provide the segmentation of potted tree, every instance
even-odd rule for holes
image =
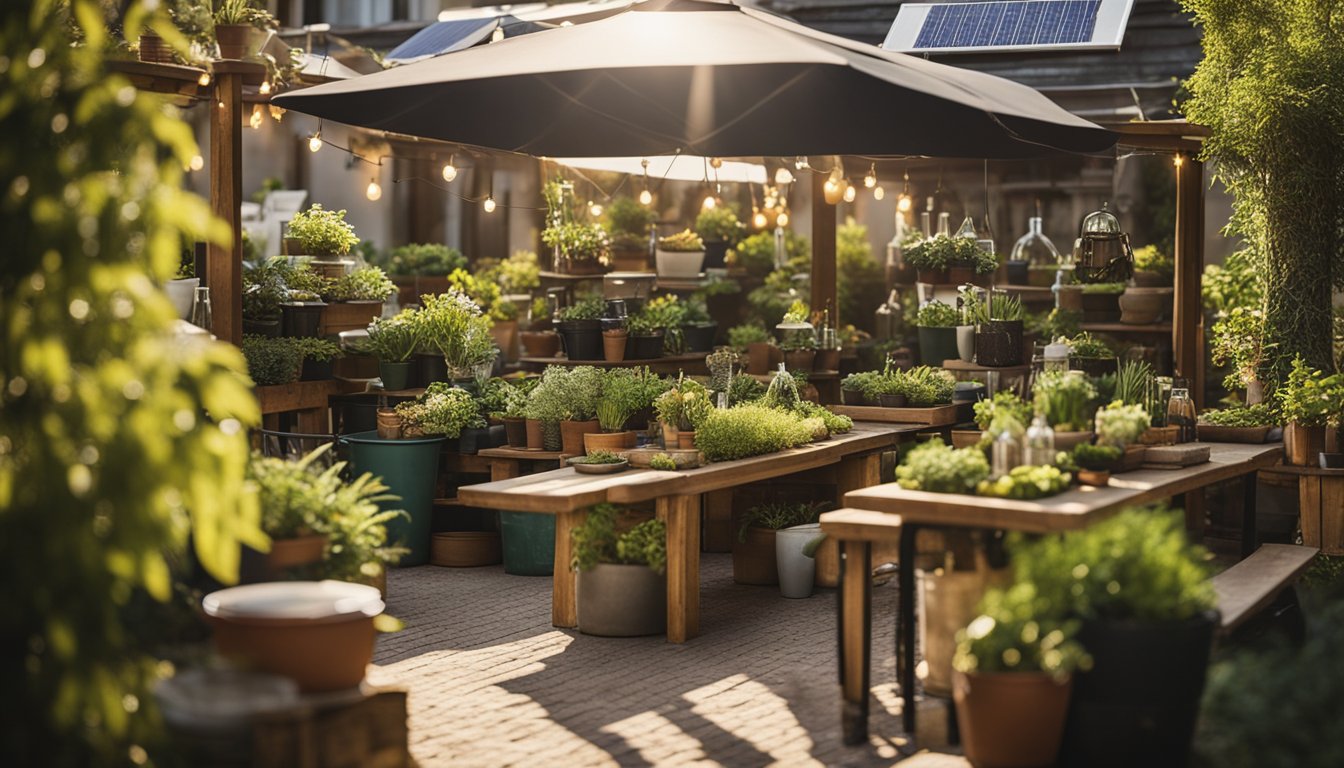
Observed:
[[[573,529],[573,559],[571,565],[577,572],[577,614],[579,630],[585,634],[619,637],[659,634],[666,630],[666,529],[662,520],[646,520],[623,532],[617,532],[621,521],[621,510],[609,504],[600,504],[590,509],[583,523]]]
[[[959,321],[956,310],[943,302],[934,299],[921,306],[916,314],[921,362],[929,366],[941,366],[945,360],[958,358],[956,327]]]
[[[1070,371],[1047,371],[1038,376],[1033,386],[1033,401],[1036,411],[1045,416],[1047,422],[1054,430],[1054,444],[1058,450],[1068,450],[1081,443],[1090,443],[1093,436],[1092,429],[1095,410],[1093,404],[1097,396],[1096,387],[1081,373]]]
[[[259,7],[251,0],[221,0],[215,13],[214,28],[220,59],[232,60],[248,58],[256,53],[256,30],[263,30],[275,25],[275,18],[266,10]]]
[[[651,229],[657,216],[652,209],[627,196],[614,198],[606,209],[606,218],[611,240],[611,254],[614,267],[619,270],[647,271],[651,237]]]
[[[416,318],[415,309],[408,309],[391,318],[374,320],[368,327],[368,344],[378,359],[379,374],[385,391],[396,391],[406,389],[409,382],[411,365],[410,359],[421,343],[421,325]]]
[[[1285,462],[1294,466],[1312,466],[1318,463],[1319,456],[1325,449],[1326,429],[1330,419],[1340,413],[1341,376],[1337,374],[1328,376],[1323,372],[1310,366],[1299,356],[1295,357],[1287,379],[1275,392],[1275,397],[1285,424],[1284,432]]]
[[[601,332],[602,328],[601,319],[604,309],[603,299],[595,294],[589,294],[579,298],[571,305],[558,312],[558,329],[563,342],[566,355],[570,360],[602,360],[604,355]]]
[[[346,210],[333,211],[324,209],[321,204],[314,204],[308,209],[295,214],[288,226],[287,240],[296,245],[300,253],[288,253],[292,257],[303,255],[311,257],[313,269],[324,277],[335,280],[345,275],[355,263],[351,260],[344,258],[359,241],[352,225],[345,221]]]
[[[705,260],[705,246],[703,240],[693,232],[688,229],[679,233],[658,239],[656,251],[656,268],[658,277],[672,279],[694,279],[699,277]]]
[[[702,210],[696,219],[694,231],[702,240],[705,252],[704,269],[722,269],[726,268],[725,257],[727,252],[740,238],[744,228],[731,208],[725,205],[716,205],[715,207]]]

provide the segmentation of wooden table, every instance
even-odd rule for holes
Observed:
[[[1024,501],[905,490],[894,482],[845,493],[843,506],[901,516],[899,572],[898,647],[897,668],[903,699],[902,720],[907,735],[915,734],[915,686],[913,682],[915,619],[914,569],[916,532],[922,527],[952,527],[1013,530],[1041,534],[1080,529],[1111,516],[1124,507],[1158,501],[1229,480],[1243,478],[1243,558],[1256,550],[1255,516],[1256,472],[1277,465],[1282,453],[1281,445],[1212,444],[1209,462],[1181,469],[1140,470],[1113,476],[1105,488],[1078,487],[1047,499]],[[867,737],[871,604],[865,598],[845,609],[844,600],[838,601],[840,618],[839,651],[844,697],[842,704],[843,732],[848,743],[857,743]],[[863,594],[870,576],[865,568],[846,567],[846,561],[868,562],[871,543],[841,540],[841,595]]]
[[[524,465],[533,465],[544,462],[561,464],[572,455],[556,451],[535,451],[505,447],[480,449],[477,455],[487,460],[491,481],[512,479],[531,472],[523,472]]]
[[[708,506],[730,504],[733,487],[826,466],[836,466],[838,494],[879,483],[880,452],[893,448],[901,435],[924,428],[916,424],[857,424],[849,434],[786,451],[679,471],[632,470],[611,475],[582,475],[569,468],[459,488],[459,499],[467,505],[506,510],[552,514],[557,517],[552,615],[555,627],[577,626],[576,579],[571,568],[571,531],[583,521],[587,508],[600,503],[630,504],[654,500],[658,518],[667,524],[668,642],[682,643],[699,634],[699,563],[702,501]]]

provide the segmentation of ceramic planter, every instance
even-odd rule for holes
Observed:
[[[407,389],[411,372],[411,362],[389,362],[379,361],[378,366],[379,375],[385,391],[398,391]]]
[[[821,535],[819,523],[798,525],[776,531],[775,544],[778,581],[783,598],[809,598],[813,594],[816,560],[803,554],[803,550],[808,544]]]
[[[525,356],[537,358],[548,358],[555,357],[560,345],[560,336],[553,331],[525,331],[520,333],[523,350]]]
[[[918,331],[921,363],[928,366],[941,367],[944,361],[958,358],[956,327],[943,327],[919,326]]]
[[[624,360],[628,339],[628,332],[624,329],[602,331],[604,359],[609,362],[620,362]]]
[[[165,285],[165,291],[173,305],[180,319],[189,321],[194,301],[196,289],[200,282],[199,278],[182,278],[168,281]]]
[[[335,302],[327,305],[322,315],[320,335],[325,336],[334,335],[344,331],[366,329],[371,322],[383,314],[383,301],[351,301],[349,302]]]
[[[681,328],[687,352],[708,352],[712,350],[714,345],[714,340],[718,327],[716,322],[684,325]]]
[[[308,535],[285,539],[272,539],[270,551],[266,554],[266,567],[270,575],[276,576],[291,568],[312,564],[322,561],[328,540],[327,535],[317,534]]]
[[[775,545],[776,531],[772,529],[753,527],[746,528],[745,539],[734,539],[732,554],[734,581],[739,584],[774,585],[778,583],[777,559]]]
[[[666,632],[667,596],[666,575],[657,573],[647,566],[639,565],[601,563],[588,570],[577,574],[577,614],[579,631],[585,634],[612,637],[625,637],[660,634]]]
[[[816,351],[811,349],[798,349],[796,350],[787,350],[783,352],[783,356],[786,369],[790,370],[807,371],[812,371],[816,356]]]
[[[418,353],[414,356],[414,363],[410,386],[415,387],[424,387],[431,383],[449,380],[448,366],[442,355],[436,352]]]
[[[629,339],[629,359],[638,360],[655,359],[663,356],[664,334],[663,329],[657,329],[656,333],[631,335]]]
[[[544,442],[542,424],[539,419],[525,419],[526,450],[533,451],[543,451]]]
[[[375,635],[373,620],[385,609],[377,588],[338,581],[262,583],[226,589],[207,594],[201,604],[214,630],[214,645],[221,656],[235,660],[244,666],[290,678],[306,693],[351,689],[359,685],[372,658]]]
[[[571,360],[603,360],[603,349],[600,320],[572,320],[558,322],[558,328],[567,357]]]
[[[1285,452],[1284,463],[1294,466],[1312,466],[1317,464],[1319,454],[1325,450],[1325,426],[1306,426],[1291,421],[1283,430],[1283,439]]]
[[[595,419],[590,420],[580,421],[566,420],[559,422],[562,446],[561,451],[568,455],[580,455],[584,454],[585,435],[591,433],[601,433],[599,422]]]
[[[976,348],[976,327],[973,325],[956,326],[956,338],[958,358],[964,362],[970,362],[975,358]]]
[[[246,58],[254,53],[253,42],[255,38],[254,29],[251,25],[241,24],[220,24],[215,26],[215,33],[221,59],[236,60]]]
[[[476,454],[482,449],[498,447],[506,442],[504,425],[495,425],[482,428],[468,428],[462,430],[454,446],[460,454]]]
[[[1003,367],[1021,365],[1023,358],[1023,321],[991,320],[979,325],[975,335],[975,358],[978,365],[989,367]]]
[[[657,249],[655,254],[656,258],[656,272],[659,277],[675,279],[694,279],[699,277],[703,269],[705,258],[705,251],[681,252],[673,252]]]
[[[506,433],[506,442],[509,448],[524,449],[527,447],[527,438],[526,419],[519,417],[503,417],[504,425]]]
[[[1060,748],[1073,680],[1058,681],[1046,673],[1009,673],[969,674],[955,672],[953,682],[953,696],[966,757],[974,766],[1053,766]]]
[[[445,567],[478,567],[497,564],[502,558],[500,534],[493,531],[455,531],[432,534],[430,564]]]
[[[589,454],[599,451],[606,451],[615,452],[630,449],[636,447],[636,433],[632,431],[622,431],[618,432],[590,432],[582,435],[584,453]]]
[[[321,335],[322,316],[327,304],[323,302],[287,302],[281,304],[282,315],[281,320],[282,335],[290,337],[307,338],[315,338]]]

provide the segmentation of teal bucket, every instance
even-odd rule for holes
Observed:
[[[550,514],[507,511],[500,511],[500,522],[504,569],[507,574],[531,576],[548,576],[553,574],[556,527],[555,516]]]
[[[356,475],[368,472],[380,478],[398,500],[379,502],[380,509],[402,509],[408,517],[399,517],[387,523],[388,544],[400,544],[410,550],[398,561],[401,566],[423,565],[429,562],[431,521],[439,464],[439,454],[444,438],[440,437],[390,440],[378,438],[376,430],[341,436],[340,441],[349,447],[352,467]]]

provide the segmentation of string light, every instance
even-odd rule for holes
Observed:
[[[786,168],[781,166],[781,167],[775,171],[774,180],[777,185],[785,185],[794,182],[795,178],[793,174]]]
[[[845,186],[844,181],[834,174],[827,178],[823,186],[823,193],[826,203],[832,205],[836,205],[840,200],[843,194]]]
[[[272,89],[271,83],[268,79],[262,82],[259,88],[259,94],[263,95],[267,95],[271,93]]]
[[[254,129],[259,129],[263,123],[264,115],[261,104],[255,104],[249,119],[250,126]]]
[[[372,179],[366,189],[366,198],[371,201],[376,201],[380,199],[382,195],[382,190],[376,179]]]
[[[913,205],[913,200],[910,194],[909,183],[909,174],[907,169],[903,173],[903,186],[902,191],[898,198],[897,207],[898,211],[903,214],[909,212]]]
[[[496,208],[496,204],[493,199],[492,195],[488,195],[482,205],[483,209],[485,213],[493,213]]]
[[[768,225],[768,220],[766,216],[763,212],[757,211],[753,218],[753,224],[756,229],[763,229]]]
[[[277,122],[280,122],[285,111],[284,109],[276,105],[272,104],[268,106],[271,117]]]
[[[188,168],[192,171],[198,171],[202,169],[204,164],[203,157],[199,154],[195,154],[188,163]]]
[[[805,170],[811,167],[810,166],[807,157],[799,156],[795,161],[795,170]]]
[[[309,151],[316,154],[323,146],[320,130],[310,137],[308,144]]]
[[[455,166],[455,156],[450,156],[450,160],[442,167],[442,177],[447,182],[452,182],[457,176],[458,170]]]
[[[864,177],[863,182],[865,187],[871,189],[876,187],[878,180],[875,171],[875,164],[871,164],[868,172]]]
[[[211,77],[209,73],[202,72],[198,79],[198,84],[202,87],[206,87],[210,85],[211,81]]]
[[[876,186],[873,190],[873,195],[874,199],[880,201],[884,199],[885,195],[885,189],[881,186]]]
[[[643,188],[639,196],[639,201],[642,205],[649,206],[653,203],[653,197],[648,188],[648,172],[649,160],[644,157],[641,161]]]
[[[592,216],[597,217],[601,217],[603,210],[603,206],[590,200],[588,203],[589,210]]]
[[[715,208],[717,204],[715,198],[711,195],[707,195],[703,201],[702,206],[704,210],[711,210]]]
[[[653,201],[653,197],[651,193],[647,188],[641,191],[639,198],[639,202],[643,205],[647,206],[651,205]]]
[[[787,212],[781,212],[777,218],[777,226],[781,227],[787,227],[789,222],[789,217]]]
[[[712,157],[709,161],[711,167],[715,169],[721,168],[722,164],[722,159],[717,157]]]
[[[854,186],[846,183],[843,198],[847,202],[853,203],[856,198],[856,190]]]
[[[1183,163],[1183,154],[1178,153],[1173,156],[1173,162],[1175,167],[1178,168],[1182,167]]]

